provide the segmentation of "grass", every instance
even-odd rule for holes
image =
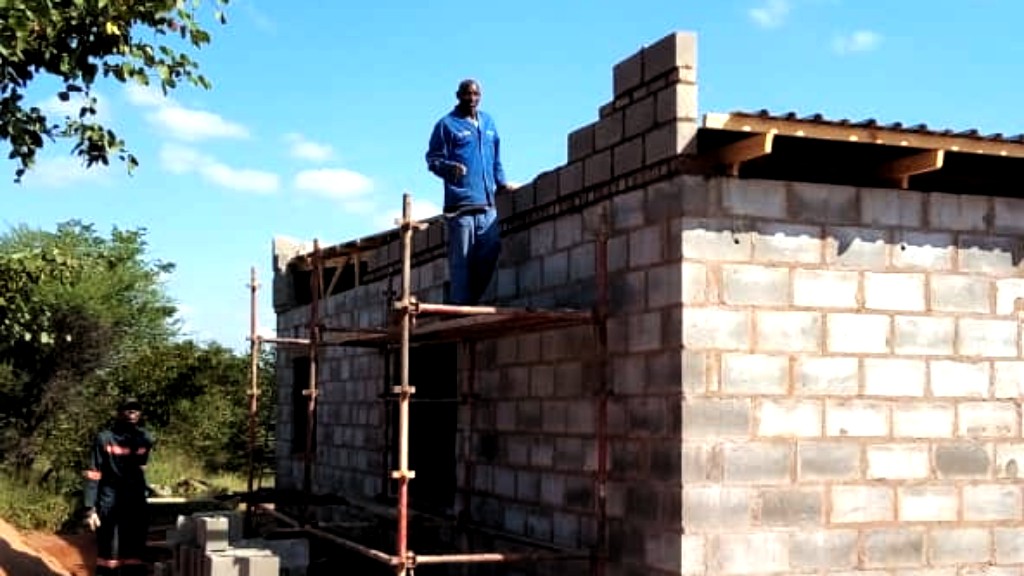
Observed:
[[[228,492],[244,492],[248,486],[245,472],[238,473],[208,470],[185,450],[169,446],[165,446],[153,453],[146,472],[148,482],[164,495],[188,497],[200,497]],[[27,484],[0,473],[0,518],[20,529],[56,532],[69,521],[81,505],[75,498],[55,493],[47,487]],[[272,478],[264,477],[261,485],[265,487],[272,485]]]

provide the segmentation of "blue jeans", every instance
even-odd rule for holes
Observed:
[[[450,285],[449,303],[463,305],[476,305],[489,285],[495,271],[501,248],[500,230],[495,209],[491,208],[484,211],[465,214],[454,215],[447,218],[448,234],[448,261]]]

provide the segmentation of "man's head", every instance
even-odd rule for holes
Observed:
[[[467,79],[460,82],[456,95],[458,102],[458,108],[464,113],[475,113],[478,107],[481,97],[482,91],[478,82],[473,79]]]
[[[141,417],[142,407],[141,403],[135,397],[127,397],[118,405],[118,418],[133,425],[138,423]]]

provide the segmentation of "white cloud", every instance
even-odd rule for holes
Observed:
[[[279,175],[266,171],[234,168],[219,161],[192,148],[174,144],[165,144],[160,151],[161,164],[164,169],[174,174],[185,174],[196,173],[209,183],[232,190],[262,194],[268,194],[277,191],[281,185]]]
[[[867,30],[859,30],[847,35],[836,37],[833,42],[833,47],[836,52],[840,54],[845,54],[872,51],[878,47],[882,40],[881,35],[873,31]]]
[[[220,138],[235,139],[244,139],[249,137],[249,131],[245,126],[228,120],[217,114],[203,110],[188,108],[163,95],[161,91],[155,88],[133,84],[127,85],[126,96],[129,102],[137,106],[152,109],[146,117],[150,122],[162,129],[171,137],[188,142]]]
[[[330,159],[333,155],[333,150],[330,145],[318,143],[307,139],[299,133],[292,133],[285,136],[286,141],[291,145],[290,153],[293,157],[314,162],[322,162]]]
[[[299,171],[294,178],[293,185],[295,189],[331,199],[350,201],[354,201],[373,190],[373,183],[371,179],[357,172],[345,169],[335,168],[321,168]]]
[[[412,208],[412,215],[415,220],[424,220],[439,215],[442,211],[441,207],[434,203],[427,200],[415,200],[414,198]],[[401,208],[383,213],[375,219],[375,225],[382,230],[388,230],[396,227],[396,220],[400,219],[402,214]]]
[[[109,168],[100,164],[95,164],[87,169],[82,159],[75,155],[51,157],[38,159],[33,167],[22,177],[22,184],[27,187],[47,188],[54,189],[65,188],[75,185],[81,185],[91,183],[97,183],[109,177]]]
[[[753,21],[757,25],[763,28],[776,28],[780,26],[784,23],[790,12],[792,7],[789,0],[764,0],[763,4],[748,11],[748,15]]]

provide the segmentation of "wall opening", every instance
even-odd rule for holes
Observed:
[[[291,451],[293,455],[303,454],[306,449],[306,432],[309,419],[308,406],[308,398],[304,393],[309,386],[310,370],[310,356],[300,356],[293,359],[291,368],[292,382],[291,394],[292,408],[292,428]],[[309,448],[315,457],[317,444],[316,421],[316,406],[314,406],[313,421],[314,428]]]
[[[453,401],[458,396],[458,347],[454,342],[413,347],[410,351],[409,384],[417,389],[410,407],[409,466],[416,474],[409,487],[410,505],[417,510],[445,513],[453,511],[457,486],[457,448],[458,404]],[[395,398],[388,401],[389,434],[388,442],[391,470],[398,468],[398,403]],[[399,385],[400,364],[397,352],[394,356],[392,385]],[[392,480],[389,494],[397,496],[397,482]]]

